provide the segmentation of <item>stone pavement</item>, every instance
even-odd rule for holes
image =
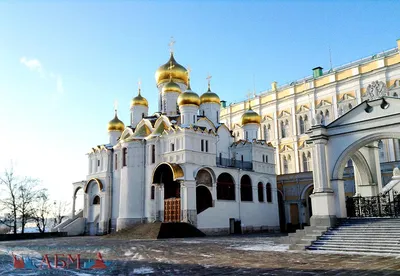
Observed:
[[[400,260],[397,256],[345,255],[287,251],[287,245],[281,243],[284,239],[280,236],[262,235],[244,235],[242,236],[215,237],[161,240],[123,240],[105,239],[101,237],[83,237],[44,239],[7,242],[0,242],[0,275],[163,275],[326,275],[400,275]],[[75,254],[81,253],[83,259],[96,257],[96,252],[100,251],[105,261],[111,261],[111,266],[106,270],[62,270],[58,269],[46,270],[14,270],[12,266],[12,257],[7,254],[12,251],[20,255],[38,254],[39,258],[44,254],[65,253]]]

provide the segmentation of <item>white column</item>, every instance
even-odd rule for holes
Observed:
[[[181,219],[185,222],[192,223],[193,225],[197,225],[197,220],[196,199],[196,184],[195,180],[185,180],[181,186],[181,208],[183,212],[183,216]]]
[[[314,192],[332,192],[329,183],[327,166],[326,153],[326,148],[327,140],[323,139],[314,140],[313,153],[313,170],[314,188]]]
[[[396,160],[395,155],[395,150],[394,141],[393,139],[389,139],[387,140],[388,146],[388,155],[389,163],[390,161],[394,161]]]
[[[331,122],[335,120],[335,119],[339,117],[338,116],[337,99],[337,85],[335,85],[335,92],[333,96],[333,102],[332,100],[333,110],[333,115],[334,117],[330,120]]]

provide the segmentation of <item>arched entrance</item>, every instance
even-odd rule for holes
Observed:
[[[212,195],[210,191],[211,188],[212,190],[213,183],[213,179],[211,174],[208,170],[204,169],[200,169],[197,174],[196,177],[196,206],[197,214],[198,214],[213,206],[213,202]]]
[[[181,186],[179,180],[183,178],[183,171],[181,167],[177,164],[165,163],[160,163],[155,169],[153,173],[153,184],[158,184],[163,186],[163,190],[164,194],[163,198],[164,202],[164,222],[181,222],[181,192],[180,194]]]
[[[74,192],[73,197],[73,202],[72,209],[73,207],[72,213],[72,217],[74,217],[77,213],[81,212],[84,208],[84,192],[83,187],[77,187]]]
[[[284,199],[282,191],[278,190],[277,191],[278,204],[279,212],[280,230],[282,232],[286,232],[286,219],[285,210]]]
[[[235,186],[233,178],[229,173],[222,173],[218,176],[217,181],[217,199],[222,200],[235,200]]]
[[[365,171],[371,170],[373,182],[366,185],[363,189],[376,196],[382,189],[378,148],[377,141],[384,139],[400,139],[400,120],[400,98],[382,97],[383,93],[378,91],[372,86],[368,86],[367,95],[371,97],[325,127],[317,116],[314,125],[308,133],[310,138],[308,142],[313,144],[313,167],[314,191],[311,196],[312,200],[313,214],[311,218],[311,225],[333,226],[336,222],[336,218],[343,218],[347,217],[343,176],[345,167],[351,157],[356,164],[358,151],[362,154],[368,166]],[[362,160],[358,165],[358,169],[363,167]],[[362,176],[368,180],[368,176]]]
[[[311,199],[310,195],[311,195],[314,189],[313,184],[308,184],[304,189],[301,195],[301,200],[304,210],[304,222],[306,225],[310,225],[310,219],[312,215],[312,208]]]

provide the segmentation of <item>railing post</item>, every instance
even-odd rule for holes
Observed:
[[[378,212],[380,218],[382,216],[381,207],[380,196],[379,193],[377,197],[378,199]]]

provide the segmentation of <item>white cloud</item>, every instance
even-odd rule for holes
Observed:
[[[38,59],[29,59],[25,57],[21,57],[20,59],[20,63],[24,65],[29,69],[31,70],[39,73],[41,77],[45,78],[49,78],[55,80],[56,84],[56,93],[53,93],[57,96],[58,95],[63,95],[64,93],[64,89],[62,76],[53,72],[45,70],[41,63]]]
[[[33,71],[36,71],[42,74],[44,73],[43,70],[42,66],[39,60],[35,59],[27,59],[26,57],[22,57],[21,59],[20,57],[20,62],[26,66],[28,68]]]

